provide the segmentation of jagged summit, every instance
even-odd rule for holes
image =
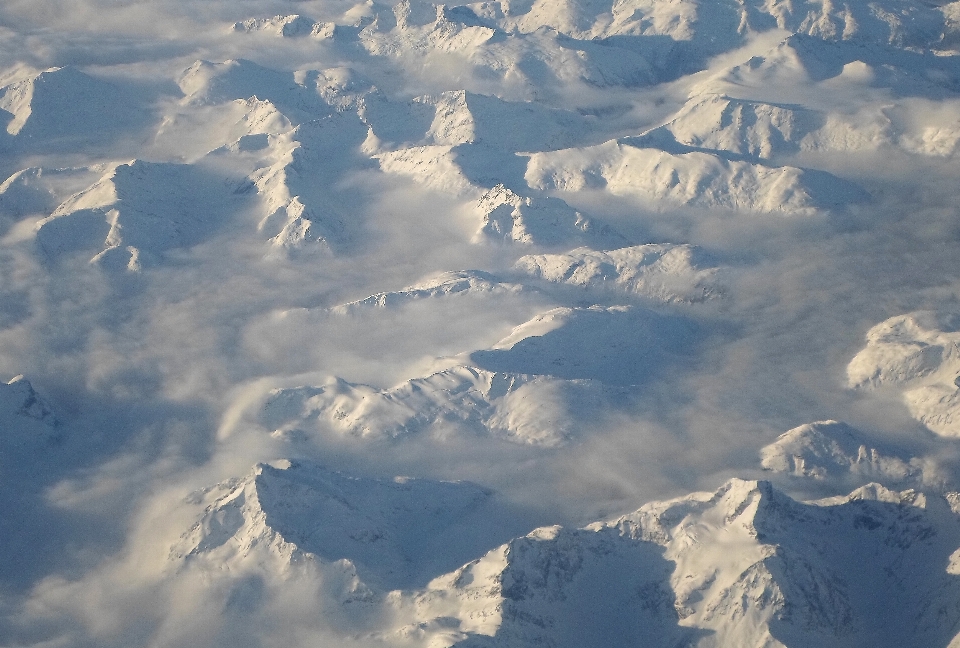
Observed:
[[[946,499],[869,484],[845,496],[812,503],[797,502],[763,481],[731,480],[717,490],[647,504],[633,513],[578,529],[543,527],[516,538],[445,574],[442,562],[429,559],[435,549],[465,537],[463,521],[482,512],[489,492],[469,484],[397,478],[392,480],[350,477],[312,464],[285,461],[257,465],[251,474],[197,493],[190,501],[205,507],[199,519],[170,552],[171,565],[180,571],[200,569],[218,581],[282,572],[292,584],[318,571],[344,611],[363,605],[367,638],[384,645],[448,646],[585,645],[803,645],[812,640],[822,646],[947,645],[957,634],[956,612],[960,607],[960,589],[954,557],[960,544],[960,524],[949,494]]]

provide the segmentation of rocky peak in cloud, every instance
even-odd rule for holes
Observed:
[[[890,484],[915,483],[920,485],[923,481],[923,462],[918,459],[905,459],[892,453],[869,446],[867,440],[856,430],[848,425],[835,421],[821,421],[799,426],[784,433],[774,442],[761,449],[761,462],[764,469],[785,474],[822,480],[845,477],[850,475]]]
[[[304,16],[296,14],[280,15],[269,18],[252,18],[234,23],[231,28],[234,32],[249,33],[263,32],[282,37],[296,37],[311,36],[323,38],[330,38],[333,34],[335,25],[331,23],[315,22]]]
[[[19,374],[4,384],[0,382],[0,415],[7,419],[8,425],[11,421],[11,416],[25,417],[39,422],[51,427],[56,427],[59,423],[52,409],[46,402],[34,389],[30,382]]]
[[[502,241],[533,245],[555,246],[579,242],[591,242],[599,245],[623,242],[623,238],[609,226],[592,220],[557,198],[522,196],[499,184],[481,196],[476,208],[481,215],[481,223],[473,242],[492,241]]]

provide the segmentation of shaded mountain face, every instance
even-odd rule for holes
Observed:
[[[574,646],[922,648],[960,646],[960,446],[958,155],[960,151],[960,3],[941,0],[502,0],[440,4],[426,0],[137,2],[14,0],[0,3],[0,521],[0,645],[116,648],[373,646],[399,648]]]

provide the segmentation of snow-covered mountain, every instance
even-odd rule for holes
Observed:
[[[584,247],[562,254],[526,255],[517,261],[516,268],[529,275],[551,282],[579,286],[588,289],[608,289],[670,302],[695,302],[719,296],[723,291],[719,268],[708,265],[701,260],[702,252],[688,245],[648,244],[605,251],[599,251]]]
[[[120,136],[124,131],[136,129],[151,118],[127,91],[109,82],[87,74],[73,66],[64,66],[45,70],[0,86],[0,110],[8,114],[5,130],[15,144],[5,137],[0,144],[28,150],[42,150],[63,149],[70,150],[96,148],[106,139]]]
[[[863,198],[863,192],[856,187],[824,172],[810,171],[788,166],[778,167],[725,158],[696,150],[675,152],[649,146],[647,139],[612,141],[596,146],[530,155],[525,178],[532,189],[574,192],[589,189],[603,189],[614,195],[634,198],[645,207],[655,209],[657,205],[731,209],[788,215],[811,214],[822,208],[840,206]]]
[[[960,455],[957,182],[960,145],[960,2],[941,0],[498,0],[442,4],[429,0],[123,2],[32,0],[0,3],[0,371],[11,381],[0,383],[0,520],[0,645],[118,648],[210,646],[505,647],[548,646],[960,647]]]
[[[389,439],[417,433],[430,433],[441,436],[456,433],[482,434],[521,444],[550,447],[563,444],[577,435],[578,428],[604,407],[602,387],[588,380],[558,380],[549,376],[495,371],[463,365],[404,382],[387,390],[334,378],[322,385],[275,390],[268,397],[259,421],[276,436],[297,440],[332,429],[340,433],[368,440]]]
[[[631,307],[596,307],[584,309],[561,308],[548,311],[521,325],[490,349],[478,350],[461,359],[462,364],[385,389],[331,378],[322,384],[272,390],[268,397],[259,420],[274,436],[296,440],[331,431],[364,439],[386,439],[424,432],[442,436],[452,432],[490,435],[522,444],[558,446],[578,436],[578,430],[610,406],[610,398],[626,385],[640,385],[656,379],[672,361],[681,360],[698,344],[694,328],[682,319],[658,315],[648,310]],[[389,295],[371,297],[370,305],[390,302]],[[396,298],[418,299],[417,291],[402,291]],[[345,306],[352,313],[369,300],[365,300]]]
[[[196,165],[134,161],[111,168],[98,182],[66,199],[49,216],[36,223],[36,244],[47,258],[54,259],[61,255],[76,252],[92,253],[91,260],[107,267],[137,271],[145,264],[154,263],[168,251],[197,244],[214,235],[229,217],[229,208],[238,205],[238,198],[228,187],[225,180]]]
[[[945,645],[959,632],[954,612],[960,604],[956,559],[960,538],[956,493],[941,498],[869,484],[846,496],[810,503],[797,502],[763,482],[733,479],[717,490],[644,505],[634,513],[579,529],[544,527],[510,541],[446,574],[433,552],[448,542],[465,540],[463,521],[481,513],[489,494],[469,484],[351,477],[312,465],[285,461],[258,465],[250,475],[198,492],[190,501],[203,509],[197,522],[172,549],[169,559],[176,570],[203,570],[220,581],[252,572],[282,570],[291,581],[304,578],[304,568],[339,574],[340,590],[326,593],[340,609],[377,608],[376,623],[362,626],[365,639],[381,645],[440,646],[582,645],[593,643],[717,646],[740,645],[798,645],[813,640],[824,646]],[[410,586],[431,573],[438,574],[423,585]],[[456,547],[459,556],[471,545],[469,541]]]
[[[334,32],[335,24],[323,22],[315,22],[304,16],[297,14],[289,15],[279,15],[269,18],[250,18],[233,23],[231,30],[237,32],[249,34],[254,33],[264,33],[281,37],[294,37],[311,36],[319,38],[330,38]]]
[[[608,645],[783,646],[816,644],[822,646],[947,645],[959,630],[954,619],[949,620],[960,603],[955,561],[960,529],[952,500],[933,499],[909,490],[899,494],[872,483],[847,496],[816,503],[798,503],[763,482],[732,480],[714,493],[697,493],[671,501],[651,503],[624,517],[575,530],[548,526],[500,547],[451,574],[434,579],[427,588],[388,599],[409,622],[384,639],[420,645],[500,646],[533,645],[579,646],[587,642]]]
[[[466,294],[489,293],[505,293],[514,294],[524,290],[524,285],[505,282],[490,274],[482,271],[451,271],[437,274],[398,291],[381,292],[359,300],[336,306],[331,311],[338,314],[355,314],[365,309],[374,307],[389,308],[417,300]]]
[[[481,216],[480,226],[474,237],[474,242],[491,241],[501,241],[540,245],[553,247],[578,242],[590,242],[599,245],[624,242],[623,237],[606,224],[591,219],[557,198],[521,196],[502,185],[498,184],[481,196],[475,208]]]
[[[867,335],[867,345],[850,362],[847,368],[848,385],[856,389],[875,389],[889,386],[901,391],[903,399],[911,414],[933,432],[946,437],[960,437],[960,420],[955,420],[957,409],[960,404],[960,388],[957,384],[960,362],[957,352],[960,335],[957,331],[956,315],[945,313],[923,311],[891,318],[871,328]]]
[[[380,479],[351,477],[319,466],[286,461],[257,465],[249,475],[221,483],[191,496],[191,503],[205,507],[199,520],[170,551],[171,567],[216,572],[242,572],[252,568],[290,573],[305,564],[356,572],[362,581],[355,581],[357,597],[371,596],[368,585],[380,590],[409,586],[424,578],[422,573],[444,568],[453,559],[445,545],[457,546],[455,553],[467,555],[477,540],[471,540],[466,522],[481,511],[491,493],[473,484],[400,478]]]
[[[849,425],[835,421],[821,421],[799,426],[784,433],[775,441],[761,449],[761,462],[764,469],[775,472],[821,480],[852,475],[858,478],[894,484],[909,483],[919,485],[923,483],[923,462],[915,458],[905,459],[890,452],[869,446],[860,433]]]

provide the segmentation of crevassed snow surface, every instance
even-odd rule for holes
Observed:
[[[943,647],[960,645],[960,183],[960,3],[911,1],[497,0],[487,2],[222,0],[9,0],[0,5],[0,521],[0,646],[152,647],[460,646]]]

